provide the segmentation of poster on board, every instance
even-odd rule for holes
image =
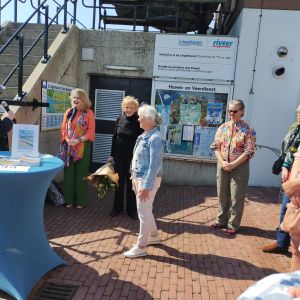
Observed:
[[[166,140],[165,147],[165,154],[172,156],[180,155],[180,156],[215,159],[214,152],[209,148],[213,141],[217,128],[225,121],[227,102],[231,94],[231,85],[210,84],[206,84],[191,82],[168,81],[160,80],[154,80],[153,85],[152,100],[157,109],[161,114],[163,118],[163,125],[161,130]]]
[[[71,106],[70,96],[71,92],[75,87],[72,87],[47,81],[42,81],[42,102],[49,103],[49,107],[43,107],[42,109],[41,126],[41,130],[46,130],[59,129],[63,120],[63,115],[66,110]]]

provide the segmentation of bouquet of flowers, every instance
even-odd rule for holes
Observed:
[[[118,183],[119,179],[118,173],[115,172],[112,162],[108,162],[86,178],[87,181],[91,182],[94,187],[96,187],[98,196],[101,200],[104,197],[108,190],[112,190],[113,191],[118,187]]]

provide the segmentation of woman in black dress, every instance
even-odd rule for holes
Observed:
[[[117,119],[115,131],[112,140],[111,156],[108,161],[113,161],[115,170],[119,175],[119,186],[115,193],[113,208],[110,214],[112,218],[123,212],[125,188],[126,186],[126,210],[131,219],[138,220],[135,194],[132,189],[132,185],[129,172],[133,154],[133,149],[137,138],[143,131],[140,127],[138,120],[137,109],[138,111],[139,104],[138,100],[131,96],[126,96],[122,102],[122,115]]]

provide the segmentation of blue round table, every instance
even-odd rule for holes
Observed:
[[[1,207],[0,212],[0,289],[18,299],[27,299],[32,289],[37,283],[42,276],[55,267],[66,263],[54,251],[49,244],[44,229],[44,203],[45,197],[49,184],[55,176],[63,167],[63,163],[60,159],[53,157],[42,158],[40,166],[30,168],[28,172],[12,172],[0,171],[0,180],[1,184],[0,203]],[[10,152],[0,152],[0,155],[10,155]]]

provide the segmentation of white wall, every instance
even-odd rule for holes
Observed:
[[[297,106],[300,102],[300,40],[299,36],[300,20],[300,11],[244,9],[231,31],[230,35],[239,37],[239,43],[235,79],[234,98],[240,98],[244,100],[246,105],[245,119],[257,130],[257,144],[276,148],[280,148],[282,140],[289,126],[295,119]],[[271,175],[271,167],[276,156],[272,151],[266,149],[257,151],[251,163],[251,173],[249,185],[260,186],[280,186],[280,176]],[[272,74],[273,67],[283,65],[286,69],[285,77],[278,79],[274,78]],[[285,58],[277,57],[277,49],[281,46],[286,46],[289,51]],[[262,12],[261,25],[259,16]],[[256,70],[253,75],[254,64]],[[252,80],[253,88],[251,94]]]

